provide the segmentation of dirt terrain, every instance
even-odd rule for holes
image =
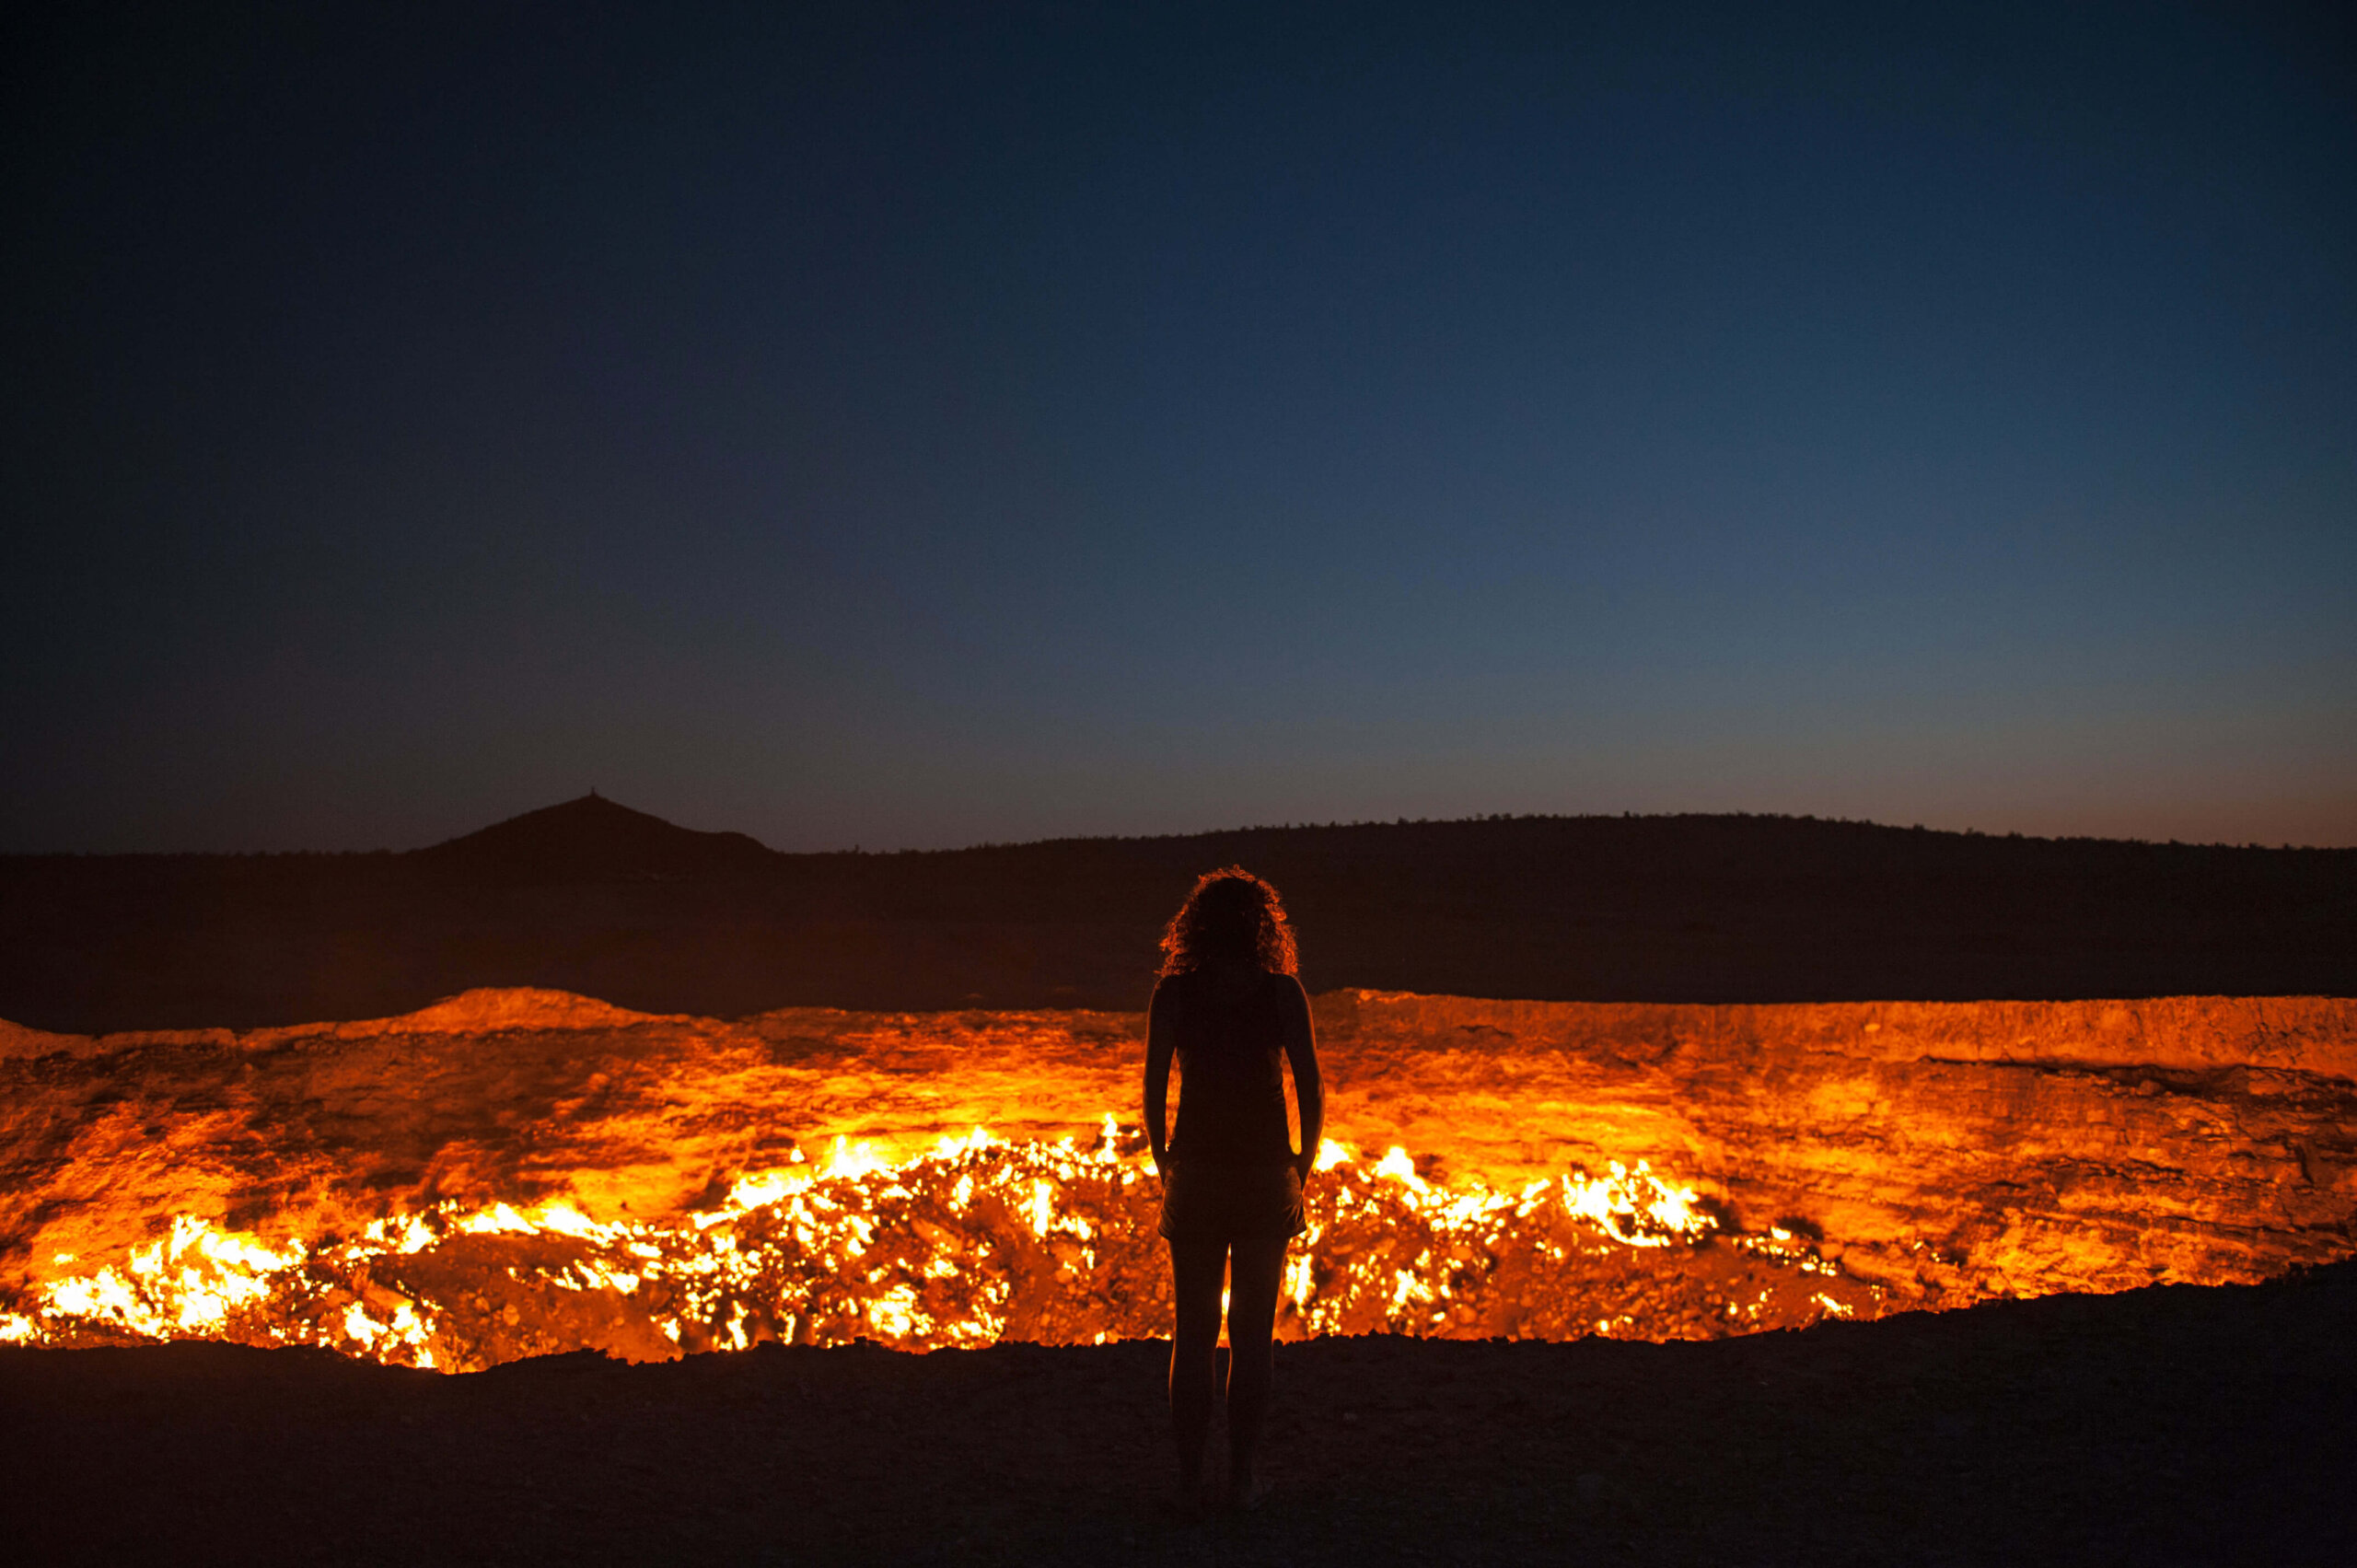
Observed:
[[[909,1341],[909,1330],[830,1319],[818,1300],[880,1301],[904,1284],[930,1318],[1059,1343],[1157,1331],[1164,1271],[1133,1130],[1123,1167],[1018,1170],[995,1155],[910,1179],[926,1192],[970,1179],[1015,1201],[975,1205],[922,1197],[887,1173],[832,1191],[879,1228],[840,1257],[787,1239],[820,1219],[714,1223],[732,1183],[844,1137],[908,1156],[982,1124],[1005,1140],[1096,1144],[1108,1112],[1132,1121],[1143,1021],[1136,1014],[780,1012],[736,1021],[637,1014],[561,993],[480,992],[402,1018],[276,1029],[65,1037],[0,1027],[0,1312],[37,1313],[44,1292],[152,1248],[184,1221],[308,1248],[439,1205],[568,1203],[592,1222],[659,1227],[605,1237],[521,1227],[445,1235],[432,1247],[285,1270],[212,1331],[256,1343],[347,1343],[347,1313],[420,1315],[435,1365],[461,1369],[557,1349],[667,1355],[735,1332]],[[1605,1318],[1635,1338],[1698,1337],[1900,1307],[2167,1283],[2248,1283],[2357,1250],[2357,1003],[2331,998],[2169,998],[2137,1002],[1689,1005],[1521,1003],[1350,992],[1314,1000],[1330,1092],[1328,1133],[1361,1156],[1347,1221],[1322,1183],[1304,1330],[1576,1338]],[[1399,1145],[1433,1181],[1511,1193],[1565,1171],[1643,1162],[1706,1203],[1720,1247],[1615,1247],[1550,1220],[1437,1230],[1399,1183],[1367,1179],[1364,1166]],[[155,1275],[148,1309],[171,1324],[190,1304],[170,1288],[194,1253]],[[1576,1289],[1527,1249],[1561,1244],[1593,1259]],[[718,1248],[759,1274],[722,1292],[697,1283]],[[43,1335],[114,1331],[99,1318],[41,1317]],[[1401,1271],[1443,1298],[1382,1305]],[[1058,1219],[1027,1215],[1033,1179],[1048,1180]]]
[[[2357,1501],[2357,1262],[2253,1287],[2157,1287],[2105,1297],[2064,1296],[1702,1343],[1527,1343],[1336,1338],[1281,1347],[1271,1501],[1256,1515],[1186,1524],[1165,1514],[1159,1342],[934,1352],[778,1348],[633,1366],[583,1353],[453,1377],[354,1363],[327,1353],[204,1345],[69,1352],[0,1347],[0,1504],[16,1562],[68,1563],[746,1562],[1310,1564],[1591,1562],[1622,1564],[2323,1563],[2349,1559]]]

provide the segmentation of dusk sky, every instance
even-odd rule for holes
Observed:
[[[2037,833],[2357,844],[2357,67],[2340,7],[1630,7],[1604,21],[1557,7],[850,6],[77,8],[14,33],[7,52],[0,413],[0,851],[410,848],[586,792],[787,849],[882,848],[1407,816],[1747,809]]]

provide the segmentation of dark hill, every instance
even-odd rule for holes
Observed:
[[[558,986],[645,1010],[730,1016],[795,1004],[887,1009],[1143,1006],[1160,925],[1197,872],[1233,860],[1264,872],[1284,890],[1301,927],[1306,984],[1559,1000],[1720,1001],[2054,999],[2183,993],[2357,993],[2357,850],[2289,850],[1983,836],[1771,817],[1550,818],[1260,829],[1185,837],[1065,841],[939,853],[782,854],[739,834],[694,832],[589,796],[417,852],[357,855],[0,856],[0,1018],[64,1030],[265,1024],[390,1015],[478,984]]]
[[[413,854],[417,861],[449,877],[493,881],[553,883],[709,877],[772,870],[781,857],[748,835],[731,831],[709,832],[685,829],[593,794],[528,813]]]

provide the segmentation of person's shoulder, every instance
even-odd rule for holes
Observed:
[[[1273,1000],[1289,1003],[1297,999],[1306,1003],[1306,993],[1295,974],[1265,970],[1261,972],[1260,984],[1263,993]]]

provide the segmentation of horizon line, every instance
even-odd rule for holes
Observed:
[[[417,854],[442,849],[531,817],[592,800],[700,837],[740,837],[767,854],[791,858],[944,855],[1086,843],[1144,843],[1255,834],[1420,827],[1459,827],[1507,823],[1709,820],[1780,822],[2036,843],[2082,844],[2269,853],[2340,854],[2357,850],[2357,845],[2242,842],[2075,834],[2045,834],[1886,822],[1869,819],[1775,811],[1478,812],[1461,817],[1289,820],[1164,832],[1065,834],[1031,839],[985,840],[957,846],[867,849],[856,842],[842,849],[780,850],[740,830],[693,828],[622,803],[592,788],[585,794],[502,818],[475,829],[410,848],[240,850],[61,850],[0,851],[0,860],[179,858],[358,858]]]

